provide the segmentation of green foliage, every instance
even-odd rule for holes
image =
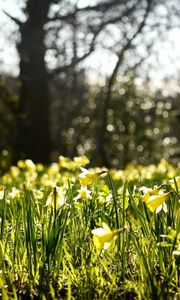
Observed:
[[[113,87],[112,98],[108,106],[107,117],[107,123],[105,135],[105,142],[104,146],[110,165],[115,167],[118,166],[125,167],[128,163],[141,164],[157,163],[162,158],[171,159],[177,155],[177,163],[179,150],[178,143],[178,136],[174,127],[177,126],[177,122],[176,115],[178,111],[178,107],[176,104],[176,98],[168,96],[164,96],[162,91],[152,92],[142,83],[142,87],[137,87],[135,74],[129,73],[123,77],[119,76]],[[103,100],[106,94],[106,87],[104,87],[104,91],[100,96],[101,101],[97,106],[100,112],[103,110],[104,101]],[[99,114],[99,118],[96,119],[97,128],[101,126],[101,114]]]
[[[123,77],[118,76],[113,88],[112,99],[108,102],[107,121],[105,135],[104,147],[108,161],[110,166],[124,168],[128,163],[139,164],[157,163],[163,157],[176,164],[179,158],[179,148],[178,144],[179,132],[179,110],[178,106],[179,100],[178,95],[174,96],[164,96],[162,91],[152,92],[143,84],[140,88],[137,87],[135,74],[129,73]],[[101,163],[101,156],[98,149],[99,137],[99,130],[102,124],[102,113],[107,90],[107,86],[89,85],[84,79],[85,75],[82,69],[78,74],[78,80],[76,89],[73,93],[73,75],[69,74],[62,79],[55,89],[54,81],[52,84],[52,91],[53,99],[51,107],[52,158],[56,158],[59,154],[67,156],[72,158],[76,155],[87,154],[91,159],[91,164],[95,166]],[[16,140],[19,133],[21,136],[21,147],[25,143],[27,126],[27,117],[17,110],[18,102],[18,93],[17,95],[18,81],[15,79],[1,76],[0,81],[0,132],[1,136],[0,147],[0,170],[4,172],[17,157],[25,157],[21,148],[17,148]],[[17,126],[19,117],[23,120],[24,131],[17,133],[21,128]],[[59,100],[59,90],[61,90],[61,97],[67,101]]]

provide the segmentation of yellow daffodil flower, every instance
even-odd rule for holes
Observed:
[[[36,199],[39,200],[43,199],[44,195],[43,191],[42,190],[34,189],[33,190],[33,194]]]
[[[18,168],[23,169],[25,168],[25,162],[23,160],[19,160],[17,163]]]
[[[91,193],[91,191],[87,189],[87,186],[81,186],[81,187],[78,191],[77,189],[78,193],[77,197],[75,197],[75,202],[79,199],[87,200],[92,198]]]
[[[105,249],[111,248],[114,244],[114,242],[118,236],[118,234],[126,229],[125,227],[115,230],[111,230],[107,224],[103,222],[101,228],[98,228],[94,229],[91,231],[93,235],[93,241],[96,248],[96,249],[100,251],[102,249],[107,250]]]
[[[37,172],[41,172],[45,169],[44,168],[43,164],[39,163],[36,165],[36,170]]]
[[[73,171],[79,168],[80,167],[87,165],[89,163],[89,159],[84,155],[83,155],[79,157],[74,157],[74,158],[72,161],[70,158],[62,156],[59,156],[59,165],[61,168],[65,168],[65,169]]]
[[[60,207],[64,205],[65,203],[64,192],[62,188],[58,187],[55,187],[53,188],[57,190],[54,193],[54,190],[51,192],[47,199],[45,206],[49,206],[50,205],[54,206],[55,198],[55,194],[56,192],[56,207]]]
[[[144,186],[140,188],[140,191],[143,192],[142,199],[143,202],[145,202],[146,206],[153,212],[159,213],[163,208],[164,212],[167,212],[167,206],[165,202],[168,199],[172,192],[164,193],[164,191],[162,189],[164,185],[160,185],[162,186],[156,187],[153,189],[145,187]]]
[[[95,182],[97,178],[98,174],[96,173],[91,172],[88,170],[82,167],[80,168],[82,172],[79,175],[79,180],[81,184],[81,185],[86,186]]]
[[[58,163],[52,163],[49,167],[48,171],[48,175],[51,177],[54,176],[59,173],[59,167]]]
[[[21,195],[21,191],[15,187],[12,187],[11,191],[8,193],[8,199],[11,199],[9,200],[14,199],[19,199]]]
[[[148,188],[144,186],[141,187],[140,190],[143,194],[142,196],[142,200],[145,202],[148,201],[149,197],[153,195],[159,195],[160,191],[162,192],[162,189],[163,185],[162,185],[158,187],[153,188],[155,189],[149,188]]]
[[[19,168],[15,166],[11,166],[10,171],[11,176],[14,178],[16,178],[20,176],[20,172]]]
[[[31,159],[27,159],[23,162],[25,162],[25,165],[27,169],[31,170],[35,170],[36,166],[35,165]]]
[[[154,212],[158,213],[162,208],[166,213],[167,211],[167,207],[165,201],[169,198],[172,193],[173,192],[169,192],[167,193],[156,195],[151,195],[146,202],[147,207],[153,212]]]
[[[75,163],[77,168],[80,167],[87,165],[89,163],[89,159],[84,155],[83,155],[79,157],[74,157],[74,161]]]

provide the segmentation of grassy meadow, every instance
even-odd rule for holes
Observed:
[[[1,176],[0,181],[0,294],[2,299],[82,299],[86,300],[140,299],[180,300],[180,194],[180,170],[176,167],[163,160],[157,165],[141,166],[128,165],[125,170],[108,170],[104,168],[88,168],[88,159],[84,156],[74,158],[73,160],[60,156],[58,162],[51,164],[48,168],[40,164],[35,165],[31,160],[19,161],[17,165],[10,168],[9,172]]]

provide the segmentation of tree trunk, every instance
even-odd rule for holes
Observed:
[[[33,0],[28,0],[26,10],[28,17],[27,21],[21,24],[20,28],[21,40],[17,48],[20,56],[20,80],[21,84],[20,97],[20,105],[19,109],[20,115],[20,122],[19,127],[20,131],[19,142],[19,151],[25,155],[23,156],[32,159],[35,163],[40,162],[45,163],[49,162],[51,148],[50,135],[50,123],[49,112],[50,100],[47,79],[45,62],[44,58],[45,54],[45,48],[44,39],[45,35],[44,26],[47,22],[47,18],[50,4],[50,0],[41,0],[37,1]]]

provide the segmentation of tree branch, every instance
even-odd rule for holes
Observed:
[[[20,26],[18,27],[22,26],[23,22],[22,22],[18,19],[12,16],[4,10],[3,9],[3,13],[10,19],[16,23],[16,25]]]
[[[142,21],[139,25],[137,30],[132,37],[133,38],[128,39],[126,44],[121,51],[117,54],[118,58],[118,60],[113,71],[111,76],[109,80],[108,89],[108,98],[110,98],[111,91],[112,87],[113,84],[118,71],[123,59],[124,55],[127,50],[131,48],[132,43],[135,39],[141,32],[145,25],[147,18],[148,15],[150,11],[151,7],[151,0],[147,0],[147,6],[146,11],[144,15],[144,17]]]
[[[119,68],[123,60],[125,52],[130,49],[134,40],[142,31],[144,27],[151,8],[152,1],[151,0],[147,0],[147,5],[145,13],[142,21],[139,25],[136,31],[133,35],[132,38],[128,39],[124,47],[120,50],[118,54],[117,53],[118,58],[117,62],[109,79],[109,81],[107,89],[107,93],[104,100],[104,105],[102,111],[102,121],[98,137],[98,145],[99,151],[103,164],[104,164],[108,167],[109,165],[107,153],[105,147],[105,135],[108,117],[107,112],[108,112],[109,104],[111,100],[112,94],[112,88],[114,84]]]
[[[49,17],[49,21],[54,21],[58,20],[65,21],[71,19],[78,13],[92,11],[99,11],[104,12],[112,7],[113,7],[120,4],[126,3],[126,1],[124,0],[109,0],[109,2],[105,1],[101,1],[103,2],[97,4],[97,5],[92,6],[88,6],[81,8],[77,8],[72,12],[65,15],[55,15],[54,17],[50,18]]]
[[[95,46],[95,42],[97,38],[100,33],[104,28],[106,26],[110,24],[114,24],[120,21],[121,21],[122,17],[130,15],[134,10],[136,6],[137,5],[133,5],[132,7],[126,10],[126,12],[123,12],[120,16],[112,18],[102,22],[99,26],[95,28],[94,29],[92,25],[88,27],[90,28],[90,29],[94,34],[94,35],[91,41],[91,43],[89,47],[89,50],[80,57],[77,57],[77,59],[72,61],[70,64],[64,66],[60,66],[51,71],[51,74],[55,75],[61,72],[64,72],[69,69],[73,67],[79,63],[80,62],[86,59],[94,50]]]
[[[81,56],[82,57],[77,57],[77,59],[75,60],[71,60],[73,61],[69,64],[64,66],[60,66],[55,69],[51,71],[51,75],[57,75],[59,73],[64,72],[69,69],[70,69],[82,61],[90,55],[94,50],[95,41],[99,33],[99,31],[97,31],[94,35],[91,41],[91,43],[88,51]]]

